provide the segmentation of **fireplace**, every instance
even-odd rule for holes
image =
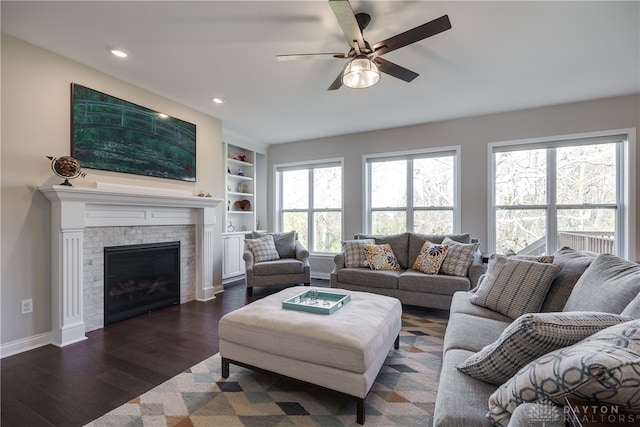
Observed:
[[[180,303],[180,241],[157,243],[104,247],[104,324],[106,325]]]

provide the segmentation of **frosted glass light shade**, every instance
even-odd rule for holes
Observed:
[[[342,83],[346,86],[352,88],[365,88],[370,87],[378,83],[380,79],[380,75],[377,64],[365,56],[357,56],[347,64],[343,72]]]

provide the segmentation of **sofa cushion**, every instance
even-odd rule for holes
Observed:
[[[444,340],[444,351],[448,351],[451,349],[461,349],[470,351],[474,354],[484,348],[487,344],[498,340],[502,333],[511,323],[511,318],[504,321],[479,317],[463,313],[452,313],[449,319]],[[473,356],[470,353],[469,357]]]
[[[254,265],[254,270],[255,274],[263,276],[271,275],[290,274],[299,274],[304,272],[304,263],[301,261],[294,258],[283,258],[281,259],[261,262]]]
[[[456,369],[456,365],[468,358],[471,352],[463,350],[453,349],[446,352],[443,358],[442,367],[436,399],[433,421],[433,427],[491,427],[491,422],[486,416],[488,398],[495,389],[495,386],[482,382],[460,372]],[[422,426],[429,426],[429,422],[425,420]]]
[[[493,384],[500,385],[509,379],[524,366],[540,356],[557,349],[571,345],[607,327],[632,320],[632,317],[605,313],[579,312],[567,313],[533,313],[522,315],[506,328],[497,340],[488,345],[458,366],[460,371],[480,380]]]
[[[581,400],[618,405],[631,411],[640,411],[640,333],[640,320],[633,320],[628,322],[609,327],[571,346],[556,350],[540,357],[524,367],[515,375],[492,394],[489,400],[489,417],[498,426],[507,426],[511,415],[519,404],[526,402],[552,402],[562,406],[565,397],[572,397]]]
[[[427,274],[438,274],[441,265],[447,254],[449,246],[446,245],[436,244],[426,240],[412,265],[412,269]]]
[[[359,239],[354,240],[342,241],[342,249],[345,254],[345,267],[352,268],[358,268],[369,267],[369,266],[364,249],[364,245],[375,244],[375,239]]]
[[[399,271],[401,268],[390,245],[388,244],[383,244],[379,245],[365,245],[364,249],[370,269],[375,270],[392,270]]]
[[[253,239],[245,239],[245,242],[253,254],[255,263],[261,262],[275,260],[280,258],[276,248],[273,236],[269,234]]]
[[[450,239],[460,243],[472,243],[470,234],[467,233],[463,234],[448,234],[444,235],[426,234],[414,233],[408,233],[408,256],[409,262],[413,262],[418,255],[422,247],[427,240],[431,242],[439,244],[442,243],[445,237],[449,237]]]
[[[412,262],[415,257],[410,260],[408,257],[409,233],[399,233],[401,234],[385,235],[356,234],[356,239],[374,239],[376,244],[389,244],[391,247],[401,268],[406,269],[410,267],[410,262]]]
[[[283,232],[277,233],[271,233],[255,231],[253,233],[254,238],[262,237],[268,234],[272,235],[273,237],[276,249],[280,258],[295,258],[296,255],[295,250],[295,244],[297,237],[296,231]]]
[[[402,272],[389,270],[375,271],[369,269],[359,268],[344,268],[337,271],[337,281],[344,283],[373,288],[397,289],[398,285],[398,278]]]
[[[448,246],[448,250],[439,272],[441,274],[457,276],[467,276],[470,267],[473,261],[475,253],[479,247],[479,243],[475,243],[465,244],[457,242],[446,236],[441,243]]]
[[[601,254],[590,265],[576,283],[571,294],[568,299],[563,311],[599,311],[613,313],[621,313],[626,307],[640,292],[640,265],[616,256],[607,254]]]
[[[486,274],[475,294],[470,301],[475,304],[488,308],[508,316],[514,319],[525,313],[538,312],[542,305],[552,281],[556,274],[562,267],[557,265],[510,258],[498,255],[493,255],[490,260]]]
[[[557,250],[553,255],[553,263],[557,264],[562,266],[562,270],[559,271],[552,282],[541,309],[542,312],[557,312],[562,311],[570,295],[573,288],[580,277],[597,256],[595,252],[579,251],[566,247]]]
[[[456,292],[470,289],[470,280],[466,277],[438,275],[429,275],[410,269],[401,273],[398,279],[398,289],[416,292],[447,295],[452,295]]]

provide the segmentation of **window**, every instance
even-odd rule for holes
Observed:
[[[279,229],[283,231],[296,230],[299,240],[312,252],[341,252],[342,232],[342,160],[336,160],[310,164],[275,165],[278,193],[278,219]]]
[[[458,182],[457,177],[458,147],[439,150],[407,153],[398,153],[366,157],[366,224],[368,232],[376,234],[390,234],[411,231],[422,233],[436,233],[440,234],[451,233],[460,228],[457,209]]]
[[[574,249],[629,256],[630,223],[633,213],[631,183],[632,158],[629,154],[629,134],[600,134],[501,144],[490,144],[490,156],[492,211],[490,218],[490,248],[500,253],[509,250],[525,254],[550,254],[565,245]]]

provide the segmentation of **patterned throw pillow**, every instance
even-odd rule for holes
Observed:
[[[254,258],[254,262],[261,262],[275,260],[280,259],[279,255],[276,248],[273,236],[269,234],[255,239],[245,239],[245,242],[250,250],[252,251]]]
[[[562,266],[558,265],[515,259],[498,255],[491,256],[485,277],[475,293],[469,301],[479,306],[485,307],[514,319],[526,313],[539,312],[551,284],[557,272],[561,270]]]
[[[435,244],[427,240],[423,245],[418,255],[413,264],[412,269],[428,274],[438,274],[443,261],[447,255],[449,247],[448,245]]]
[[[375,239],[357,239],[355,240],[342,241],[342,248],[345,254],[345,267],[350,268],[356,268],[369,267],[369,265],[364,248],[367,245],[375,244]]]
[[[445,237],[442,242],[443,245],[447,245],[449,247],[446,256],[443,261],[439,272],[442,274],[456,276],[467,276],[470,267],[473,261],[474,255],[478,248],[479,243],[463,244],[455,241],[447,237]]]
[[[607,328],[571,346],[556,350],[540,357],[524,367],[514,376],[495,391],[489,398],[489,411],[488,416],[496,426],[507,427],[512,414],[518,405],[526,402],[564,404],[564,397],[571,397],[581,400],[621,406],[625,409],[633,411],[640,411],[640,376],[640,319],[637,319]]]
[[[371,270],[392,270],[399,271],[401,268],[389,244],[383,244],[381,245],[366,245],[364,247],[368,263]]]
[[[506,328],[498,339],[470,357],[464,362],[457,366],[458,370],[484,382],[497,385],[503,384],[515,374],[524,366],[542,355],[566,346],[572,345],[608,327],[633,320],[632,317],[606,313],[594,312],[573,312],[569,313],[534,313],[522,315]]]

